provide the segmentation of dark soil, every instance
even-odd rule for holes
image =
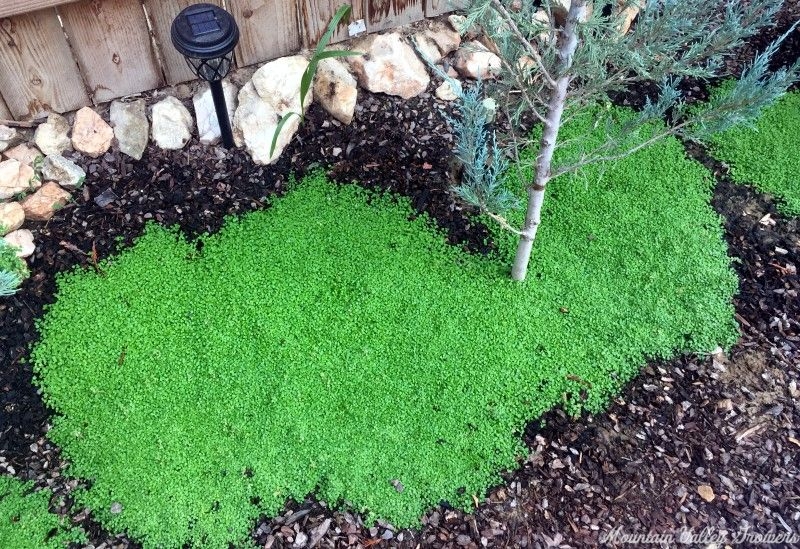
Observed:
[[[728,544],[739,531],[784,534],[800,532],[800,299],[798,220],[780,217],[771,198],[727,180],[725,167],[707,157],[702,148],[688,143],[686,152],[706,164],[718,179],[712,204],[723,217],[731,255],[742,285],[734,303],[742,337],[729,356],[687,357],[648,365],[604,414],[575,420],[556,410],[530,425],[525,434],[531,455],[469,515],[442,505],[428,514],[420,531],[397,531],[387,524],[365,525],[350,512],[332,511],[314,499],[288,505],[284,515],[255,524],[252,538],[262,547],[302,547],[319,539],[319,547],[581,547],[598,545],[599,537],[618,528],[629,534],[671,534],[686,529],[700,535],[707,528],[704,546],[728,532]],[[94,546],[135,547],[125,536],[113,537],[96,525],[85,511],[71,507],[68,495],[78,482],[62,478],[59,452],[45,438],[50,416],[34,386],[25,356],[37,336],[35,321],[55,298],[55,274],[79,265],[91,268],[93,254],[104,258],[142,233],[146,221],[178,225],[191,236],[218,230],[225,216],[264,207],[266,198],[284,192],[290,172],[300,175],[322,166],[336,179],[409,196],[418,212],[426,212],[446,230],[452,243],[485,252],[486,229],[472,221],[450,192],[452,136],[440,112],[453,107],[435,99],[430,92],[409,101],[361,92],[354,123],[343,127],[313,105],[300,133],[275,166],[255,166],[246,154],[192,143],[182,151],[168,152],[151,147],[139,162],[112,151],[96,161],[73,154],[89,173],[82,194],[48,223],[32,224],[38,248],[30,263],[33,275],[16,295],[0,302],[0,472],[32,480],[55,491],[54,507],[85,527]],[[736,72],[764,45],[800,17],[800,0],[786,1],[778,27],[748,43],[729,65]],[[794,62],[800,51],[799,31],[781,49],[776,63]],[[620,104],[640,105],[646,89],[638,89],[616,99]],[[704,98],[706,85],[692,83],[687,90],[692,98]],[[116,198],[102,209],[94,200],[110,190]],[[706,502],[697,489],[709,486],[715,499]],[[622,545],[621,537],[607,544]]]

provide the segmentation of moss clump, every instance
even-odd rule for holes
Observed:
[[[601,409],[650,357],[667,357],[682,351],[704,352],[735,341],[731,297],[736,288],[718,218],[708,206],[710,176],[700,165],[686,159],[678,142],[669,140],[620,163],[554,182],[527,283],[511,282],[504,253],[513,242],[500,235],[500,258],[478,257],[449,246],[425,217],[411,221],[409,201],[330,184],[321,174],[311,176],[266,210],[228,221],[221,233],[204,238],[203,251],[176,232],[151,226],[134,247],[102,265],[103,275],[77,271],[60,276],[58,298],[40,324],[41,338],[32,355],[46,401],[58,413],[49,436],[62,447],[75,475],[93,480],[82,500],[110,530],[127,532],[148,546],[223,546],[228,542],[243,543],[258,513],[276,514],[287,500],[313,493],[332,503],[349,503],[369,518],[384,517],[399,526],[415,525],[426,508],[443,500],[466,507],[525,453],[518,434],[529,420],[560,404],[572,412]],[[566,130],[566,137],[592,132],[592,118],[581,118]],[[122,506],[118,514],[108,512],[114,502]]]
[[[729,166],[732,179],[739,183],[753,184],[761,191],[774,195],[778,200],[778,210],[787,215],[795,216],[800,215],[800,153],[800,90],[786,94],[773,105],[765,110],[752,126],[743,125],[735,127],[716,136],[710,141],[710,151],[713,156]]]
[[[86,541],[85,534],[79,529],[67,524],[65,519],[49,512],[49,505],[51,494],[48,490],[34,491],[32,482],[22,482],[12,477],[0,476],[0,547],[24,549],[54,549],[63,548],[72,542]]]

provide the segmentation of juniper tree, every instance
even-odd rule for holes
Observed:
[[[734,84],[701,105],[690,105],[681,93],[681,81],[691,78],[707,81],[727,76],[725,59],[750,36],[771,25],[781,6],[781,0],[613,0],[609,1],[583,0],[472,0],[464,28],[479,24],[491,39],[502,62],[502,70],[491,86],[513,126],[527,112],[542,125],[539,139],[512,134],[507,137],[513,152],[528,146],[538,147],[532,180],[528,181],[525,225],[516,229],[505,220],[503,207],[512,204],[502,187],[491,177],[497,170],[472,169],[482,177],[472,177],[468,170],[456,190],[464,200],[476,206],[520,237],[512,269],[514,280],[524,280],[539,224],[547,184],[555,178],[576,171],[587,164],[619,159],[670,135],[701,142],[712,134],[755,118],[763,108],[777,100],[798,77],[800,61],[771,73],[768,66],[781,41],[797,28],[797,23],[751,61]],[[636,117],[620,131],[608,131],[608,135],[627,135],[655,120],[664,120],[663,129],[641,142],[609,137],[603,144],[564,165],[553,165],[553,153],[561,144],[558,139],[560,126],[569,118],[641,82],[656,83],[658,92],[648,99]],[[473,139],[481,131],[464,123],[456,134],[460,137],[472,135],[471,141],[483,147],[491,146],[490,140]],[[458,152],[459,157],[491,162],[492,154]],[[469,111],[468,99],[462,94],[462,113]],[[633,15],[637,17],[631,31],[626,32]]]

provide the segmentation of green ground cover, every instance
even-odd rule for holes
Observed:
[[[64,548],[71,542],[85,541],[85,536],[81,530],[64,523],[64,519],[48,511],[51,494],[48,490],[34,491],[32,483],[20,481],[12,477],[0,476],[0,547],[18,549],[51,549]]]
[[[713,156],[729,166],[732,179],[738,183],[753,184],[760,190],[776,196],[779,212],[793,216],[800,215],[800,90],[785,95],[771,107],[766,109],[752,126],[741,125],[715,136],[710,143],[710,151]]]
[[[598,411],[649,358],[730,345],[736,337],[731,298],[736,287],[718,217],[709,207],[711,177],[702,166],[686,159],[680,143],[672,139],[625,160],[552,183],[527,283],[514,283],[507,277],[512,237],[499,233],[497,257],[479,257],[450,246],[426,218],[411,219],[408,201],[368,193],[353,185],[335,186],[316,173],[266,209],[229,221],[218,234],[205,237],[202,251],[175,232],[151,226],[132,248],[102,264],[103,275],[90,271],[65,274],[59,278],[58,297],[40,324],[41,340],[31,355],[46,400],[58,414],[49,434],[72,464],[70,474],[93,481],[81,499],[112,532],[124,530],[147,546],[243,544],[258,513],[276,514],[288,499],[310,494],[404,526],[415,525],[426,508],[443,500],[466,506],[526,454],[518,435],[526,423],[554,406]],[[589,133],[601,139],[591,117],[582,117],[565,129],[565,139]]]

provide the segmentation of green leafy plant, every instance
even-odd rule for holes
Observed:
[[[269,156],[272,157],[276,148],[278,138],[285,124],[295,115],[303,121],[306,98],[310,90],[320,61],[331,58],[361,55],[361,52],[346,50],[325,50],[342,19],[348,17],[352,9],[350,5],[342,5],[337,10],[329,22],[322,37],[318,43],[301,79],[300,92],[300,102],[301,112],[288,112],[281,117],[278,123],[272,139]]]
[[[21,548],[64,549],[72,542],[86,542],[85,532],[73,526],[65,519],[49,512],[49,505],[52,494],[49,490],[34,490],[33,482],[23,482],[9,476],[0,476],[0,547],[9,548]]]
[[[32,354],[36,381],[58,418],[48,435],[62,448],[71,475],[94,481],[79,499],[109,531],[126,531],[146,547],[221,546],[244,543],[257,516],[278,514],[288,498],[300,499],[313,492],[332,505],[350,504],[370,521],[381,517],[399,527],[417,525],[424,510],[442,500],[466,508],[525,454],[519,435],[526,423],[557,405],[574,414],[600,410],[648,359],[685,351],[706,352],[737,340],[731,300],[736,287],[718,217],[709,206],[711,176],[702,165],[686,159],[681,143],[670,138],[621,161],[585,169],[592,186],[570,175],[555,182],[546,213],[570,218],[543,234],[531,268],[538,283],[520,285],[508,279],[504,266],[514,251],[513,234],[498,229],[496,256],[477,256],[451,246],[426,216],[414,218],[409,200],[330,183],[321,173],[310,175],[268,209],[230,220],[219,233],[203,237],[203,255],[176,231],[151,226],[133,247],[100,264],[103,275],[93,269],[68,272],[58,277],[58,297],[39,324],[41,337]],[[605,128],[593,126],[599,112],[622,124],[636,113],[602,108],[576,118],[563,129],[566,140],[585,135],[592,145],[606,140]],[[510,192],[524,194],[525,176],[505,181]],[[644,141],[664,128],[653,123],[639,133]],[[560,148],[566,162],[580,153],[581,148]]]

